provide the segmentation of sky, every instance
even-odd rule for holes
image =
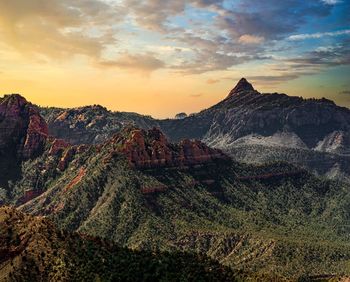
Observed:
[[[116,111],[128,111],[151,115],[158,118],[172,117],[179,112],[193,113],[209,107],[225,98],[241,77],[247,78],[258,91],[286,93],[290,95],[331,99],[340,105],[350,107],[350,0],[229,0],[36,0],[0,0],[0,94],[20,93],[31,102],[44,106],[72,107],[99,104]]]

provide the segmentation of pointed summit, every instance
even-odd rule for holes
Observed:
[[[230,97],[240,92],[247,91],[254,91],[253,85],[249,83],[245,78],[241,78],[240,80],[234,88],[230,92],[228,97]]]

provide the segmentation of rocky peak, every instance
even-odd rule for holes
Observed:
[[[245,91],[254,91],[253,85],[249,83],[245,78],[241,78],[235,87],[230,92],[228,97],[230,97],[238,93]]]
[[[25,105],[28,104],[28,103],[25,98],[18,94],[13,94],[9,95],[5,95],[1,100],[0,98],[0,115],[3,116],[17,116]]]
[[[48,134],[48,127],[46,123],[39,113],[38,109],[19,94],[14,94],[10,95],[5,95],[0,101],[0,127],[2,131],[0,138],[0,150],[8,152],[11,151],[16,153],[17,157],[25,159],[32,158],[43,150]]]

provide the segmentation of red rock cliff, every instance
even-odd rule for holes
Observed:
[[[48,127],[46,123],[39,113],[35,106],[26,101],[26,99],[17,94],[3,96],[5,97],[0,100],[0,128],[1,132],[0,137],[0,150],[11,150],[17,153],[17,157],[28,159],[34,157],[43,151],[48,134]]]
[[[188,140],[184,140],[177,144],[172,144],[168,142],[164,134],[158,128],[154,128],[148,131],[140,129],[127,129],[112,138],[109,144],[112,143],[115,148],[115,152],[122,152],[127,158],[131,166],[139,168],[145,168],[181,166],[200,164],[218,159],[227,159],[228,157],[219,150],[213,149],[208,147],[203,143],[199,141]]]

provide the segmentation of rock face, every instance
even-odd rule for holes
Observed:
[[[304,99],[300,97],[291,97],[284,94],[262,94],[254,90],[248,82],[241,80],[226,99],[215,106],[206,111],[207,115],[212,115],[211,125],[209,129],[203,137],[206,143],[213,145],[228,146],[239,139],[252,134],[264,137],[271,136],[282,133],[292,135],[301,140],[304,148],[314,149],[320,141],[330,134],[335,131],[343,131],[348,132],[350,129],[350,110],[348,109],[339,107],[329,100],[325,99]]]
[[[36,156],[43,151],[48,134],[48,127],[44,119],[40,115],[36,107],[29,103],[24,98],[19,95],[8,95],[0,100],[0,126],[1,130],[0,141],[0,150],[8,150],[15,151],[19,158],[28,159]]]
[[[9,189],[9,181],[15,181],[21,174],[21,165],[22,161],[32,159],[40,155],[45,150],[45,146],[48,135],[48,127],[44,119],[41,117],[37,108],[28,102],[21,96],[16,94],[14,95],[7,95],[0,99],[0,188]]]
[[[209,148],[203,142],[185,139],[178,144],[172,144],[168,142],[164,134],[158,128],[154,128],[147,131],[140,129],[127,129],[123,132],[115,136],[111,141],[115,147],[117,152],[122,152],[127,158],[131,166],[139,168],[171,167],[176,166],[183,166],[200,164],[218,159],[227,159],[228,157],[219,150]]]

